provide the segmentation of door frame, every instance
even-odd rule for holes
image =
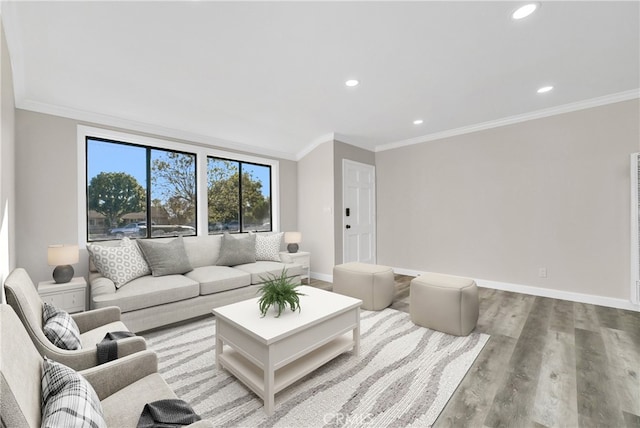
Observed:
[[[373,264],[377,263],[377,214],[376,210],[377,206],[376,199],[376,169],[375,165],[368,164],[355,161],[348,159],[342,159],[342,205],[341,209],[342,239],[342,262],[345,263],[347,254],[346,249],[346,218],[345,213],[347,192],[346,185],[346,171],[348,166],[351,165],[371,169],[373,178],[372,183],[372,196],[371,200],[372,208],[373,229],[372,234],[372,246]]]

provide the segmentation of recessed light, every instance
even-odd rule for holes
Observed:
[[[531,3],[524,5],[519,8],[512,14],[512,18],[517,20],[522,19],[530,15],[539,7],[539,3]]]
[[[539,88],[537,91],[537,93],[545,93],[551,91],[553,88],[553,86],[546,86]]]
[[[349,87],[354,87],[358,85],[359,83],[359,81],[354,79],[350,79],[345,82],[345,85]]]
[[[422,119],[418,119],[416,120],[415,121],[414,119],[413,124],[418,125],[422,124],[423,122],[423,120]]]

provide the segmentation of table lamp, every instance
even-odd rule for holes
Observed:
[[[73,278],[74,270],[71,265],[79,262],[79,250],[77,245],[69,245],[65,246],[61,245],[50,245],[48,248],[48,266],[56,266],[53,272],[53,278],[56,283],[67,283]]]
[[[301,241],[301,233],[299,232],[285,232],[284,237],[284,242],[288,244],[287,246],[287,250],[291,253],[295,253],[297,252],[299,247],[298,245]]]

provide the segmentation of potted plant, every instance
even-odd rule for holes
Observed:
[[[279,317],[283,311],[288,306],[292,311],[301,310],[299,297],[305,294],[299,293],[296,289],[300,284],[293,283],[291,279],[287,277],[285,268],[279,276],[270,274],[268,278],[260,277],[264,282],[258,291],[262,293],[261,297],[258,301],[261,317],[265,317],[271,305],[279,311],[275,317]]]

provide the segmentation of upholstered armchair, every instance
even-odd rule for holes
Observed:
[[[159,400],[175,399],[176,395],[157,372],[157,358],[155,353],[148,349],[77,373],[83,378],[80,382],[88,381],[100,405],[76,405],[77,409],[63,408],[74,417],[82,418],[81,411],[95,411],[97,406],[107,426],[120,428],[135,427],[146,404]],[[0,336],[2,343],[0,350],[0,425],[10,427],[41,427],[43,417],[43,392],[41,383],[45,377],[43,373],[43,357],[39,354],[14,310],[8,305],[0,303]],[[211,427],[211,423],[207,421],[199,421],[189,427]],[[81,391],[77,388],[71,392],[77,397]],[[78,377],[75,371],[66,369],[74,376]],[[50,416],[50,412],[45,412],[44,418]],[[45,402],[45,410],[50,403]],[[94,396],[91,392],[86,396]],[[76,398],[74,402],[81,401]]]
[[[21,268],[17,268],[7,278],[4,285],[7,302],[14,310],[40,355],[61,363],[75,370],[81,370],[93,367],[98,364],[97,350],[96,346],[108,332],[121,331],[130,331],[120,320],[120,309],[116,307],[108,307],[70,315],[77,325],[80,333],[81,349],[75,350],[59,349],[45,335],[43,328],[43,302],[27,272]],[[136,336],[118,340],[118,358],[147,349],[144,338]]]

